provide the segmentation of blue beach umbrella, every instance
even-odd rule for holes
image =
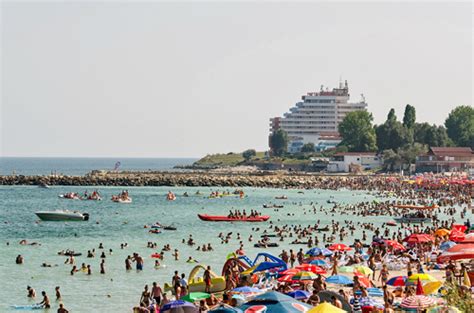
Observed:
[[[327,262],[325,260],[319,259],[314,259],[316,260],[312,260],[310,263],[310,264],[320,266],[328,266]]]
[[[241,287],[238,287],[231,290],[231,292],[236,293],[258,293],[262,292],[262,290],[257,288],[245,286]]]
[[[257,296],[251,300],[247,302],[240,307],[244,312],[254,312],[277,313],[299,313],[308,311],[312,307],[305,303],[298,301],[291,297],[275,291],[270,291],[263,294]]]
[[[220,304],[219,306],[215,308],[208,311],[210,313],[242,313],[243,311],[237,308],[224,304]]]
[[[440,246],[440,250],[445,251],[456,245],[456,243],[451,241],[446,241],[448,242],[443,242]]]
[[[381,289],[377,288],[367,288],[368,295],[372,297],[383,297],[383,291]],[[356,293],[357,295],[361,295],[362,293],[362,292],[358,290]]]
[[[198,313],[199,311],[197,307],[193,304],[192,303],[181,300],[176,300],[178,301],[172,301],[168,303],[163,306],[160,312],[167,313]]]
[[[347,277],[343,275],[335,275],[327,277],[325,281],[327,282],[326,283],[336,284],[343,285],[348,285],[353,283],[353,281]]]
[[[315,248],[312,248],[306,252],[306,255],[313,256],[317,256],[321,255],[321,249],[317,247],[313,247]]]
[[[287,295],[295,299],[299,300],[308,299],[310,295],[311,294],[307,291],[303,290],[297,290],[287,293]]]

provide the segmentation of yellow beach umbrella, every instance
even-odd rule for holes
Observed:
[[[335,306],[327,302],[324,302],[306,312],[309,313],[346,313],[346,311],[338,308]]]
[[[431,294],[435,292],[442,286],[442,282],[440,281],[431,281],[433,282],[429,282],[424,285],[423,286],[423,290],[426,295]]]
[[[355,267],[355,269],[356,270],[360,273],[364,275],[371,275],[373,273],[373,269],[372,271],[369,267],[363,266],[359,266]]]
[[[435,235],[442,237],[443,237],[450,234],[451,231],[446,229],[438,229],[437,231],[436,229]]]
[[[463,285],[469,288],[471,288],[471,282],[468,274],[467,271],[464,271]]]
[[[437,281],[435,278],[428,274],[422,273],[416,273],[418,274],[414,274],[409,277],[408,276],[408,281],[412,283],[416,283],[418,280],[418,279],[423,282],[432,282]]]

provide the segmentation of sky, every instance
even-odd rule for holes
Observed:
[[[376,123],[383,123],[390,108],[394,107],[400,120],[407,102],[417,108],[417,121],[442,124],[450,111],[458,105],[472,105],[473,74],[473,12],[471,3],[444,3],[304,2],[165,3],[161,2],[19,2],[1,1],[1,133],[0,156],[115,157],[199,157],[209,153],[239,152],[249,148],[267,150],[270,117],[282,115],[308,92],[319,90],[320,86],[337,87],[341,78],[348,81],[352,100],[357,102],[363,92]]]

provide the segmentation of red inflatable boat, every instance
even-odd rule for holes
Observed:
[[[206,221],[225,222],[263,222],[269,219],[271,217],[266,215],[263,216],[253,217],[231,218],[227,216],[221,216],[202,214],[198,214],[198,217],[202,220]]]

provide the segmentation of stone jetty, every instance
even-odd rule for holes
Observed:
[[[48,175],[44,176],[28,176],[18,175],[0,176],[0,185],[39,185],[46,184],[52,186],[56,185],[69,186],[204,186],[227,187],[244,187],[301,188],[309,188],[321,185],[324,176],[312,174],[280,172],[271,172],[267,171],[247,173],[237,173],[231,172],[227,173],[197,172],[114,172],[94,171],[83,176]]]

